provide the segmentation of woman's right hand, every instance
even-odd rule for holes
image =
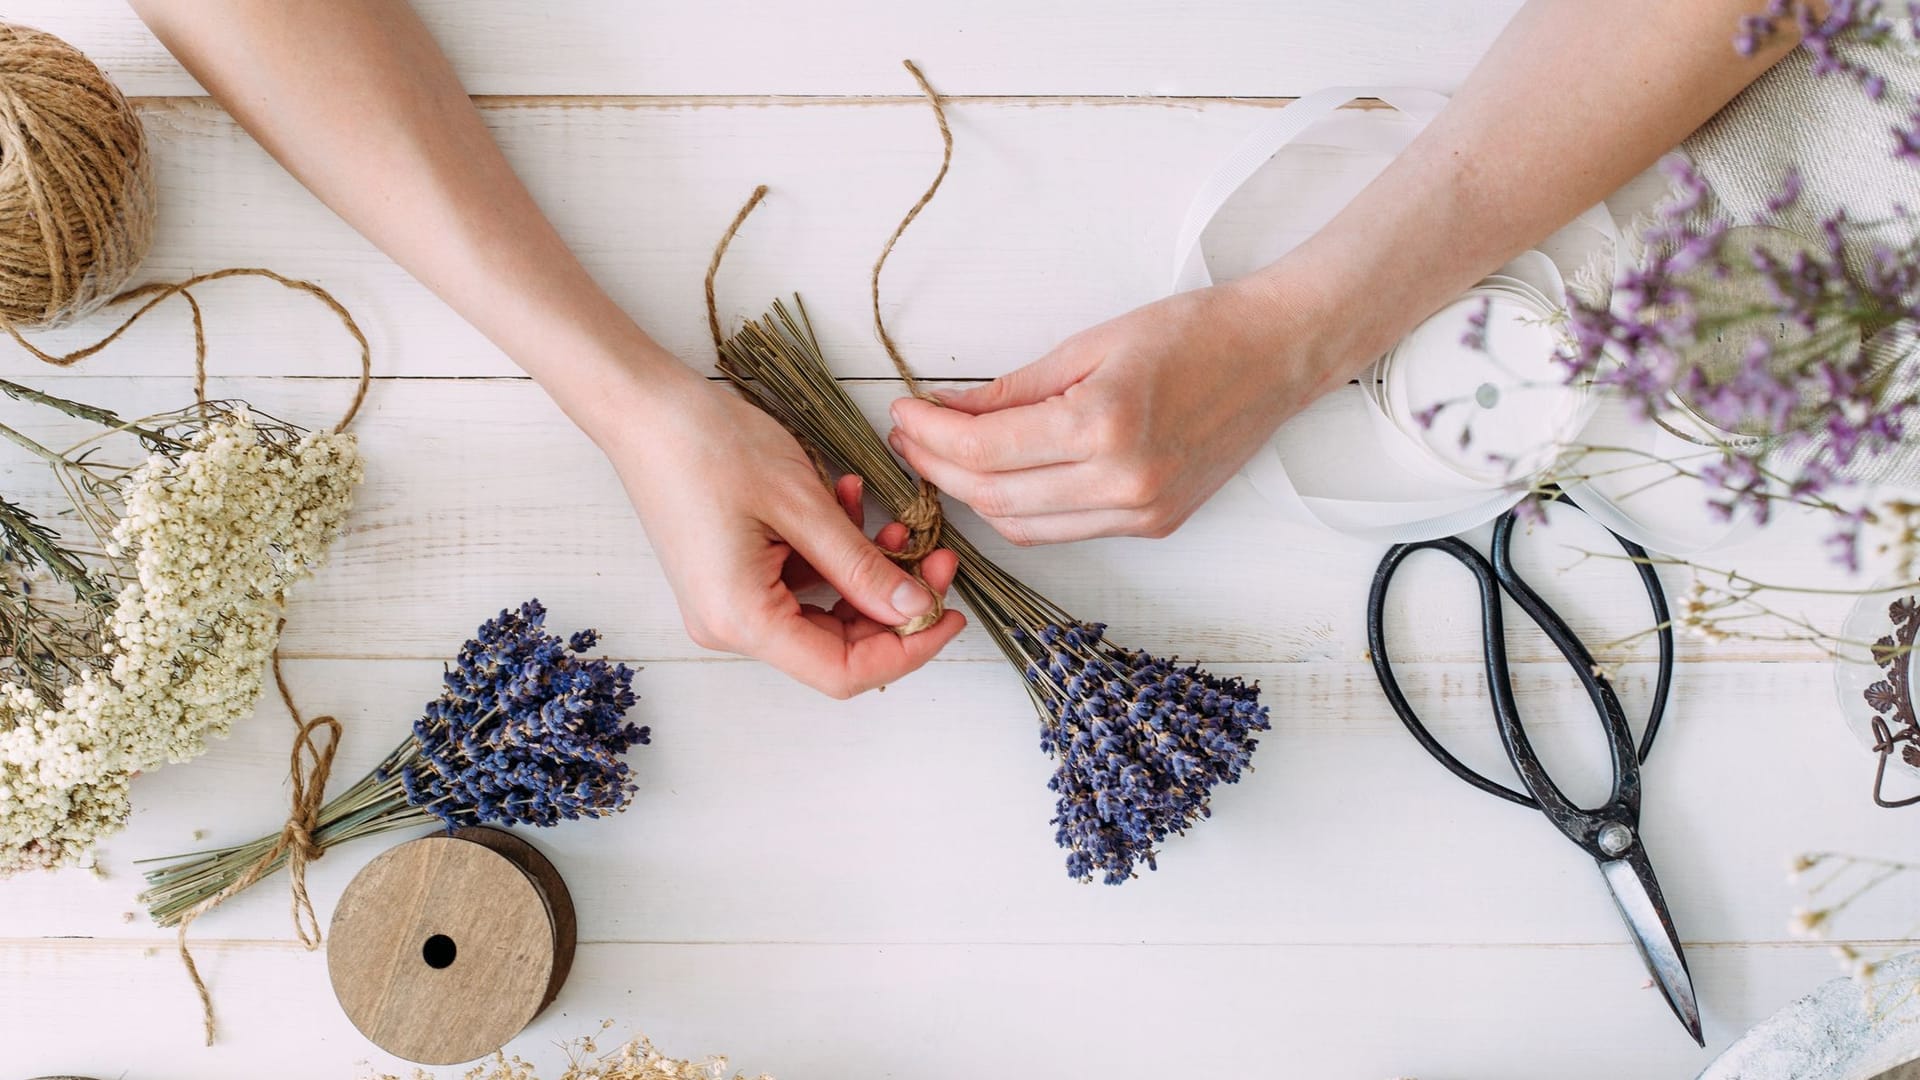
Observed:
[[[930,609],[933,597],[862,532],[861,480],[849,475],[828,492],[795,438],[746,400],[676,364],[653,366],[644,382],[634,385],[631,410],[599,413],[623,417],[592,432],[620,475],[679,604],[688,634],[702,647],[754,656],[832,697],[845,698],[896,680],[927,662],[963,628],[965,617],[949,609],[932,627],[903,638],[891,629]],[[936,549],[919,567],[929,585],[944,594],[956,570],[954,553]],[[800,602],[796,592],[823,582],[841,595],[829,609]],[[907,531],[895,522],[879,532],[878,541],[898,551]]]

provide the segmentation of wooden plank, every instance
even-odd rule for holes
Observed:
[[[900,57],[915,57],[950,93],[1010,93],[1271,95],[1301,93],[1326,85],[1375,82],[1451,87],[1458,83],[1518,6],[1518,0],[1459,6],[1387,0],[1331,8],[1301,0],[1222,0],[1172,7],[1147,0],[1074,0],[1037,5],[998,0],[935,9],[865,0],[828,0],[805,9],[771,9],[742,0],[696,5],[589,0],[531,6],[507,0],[419,0],[414,4],[448,52],[470,91],[479,94],[887,94],[901,91]],[[88,52],[132,95],[201,93],[120,0],[25,0],[10,7],[7,17],[58,33]]]
[[[687,641],[672,597],[611,468],[535,386],[525,380],[396,380],[377,384],[356,426],[370,461],[366,486],[330,566],[295,591],[286,650],[295,656],[445,656],[487,613],[530,596],[540,596],[568,621],[600,626],[619,655],[645,660],[715,657]],[[1084,619],[1110,622],[1119,641],[1154,651],[1213,661],[1360,661],[1365,654],[1365,596],[1381,548],[1281,522],[1257,494],[1237,480],[1173,537],[1159,541],[1120,539],[1029,550],[1013,549],[958,505],[954,521],[996,559]],[[1646,602],[1624,565],[1581,564],[1580,549],[1604,550],[1609,541],[1592,525],[1570,518],[1517,543],[1519,565],[1595,647],[1634,635],[1651,624]],[[1403,660],[1473,660],[1481,654],[1478,608],[1470,578],[1437,556],[1418,556],[1389,602],[1389,641]],[[1743,547],[1707,561],[1774,582],[1866,585],[1803,554],[1816,548],[1819,524],[1782,520]],[[213,394],[245,398],[269,412],[310,425],[330,423],[351,393],[346,380],[214,379]],[[135,416],[191,402],[186,379],[53,377],[34,374],[33,382]],[[1789,642],[1685,642],[1682,660],[1820,659],[1819,650]],[[51,490],[45,468],[10,446],[0,452],[0,475],[21,494]],[[1781,603],[1834,629],[1849,604],[1845,596],[1788,596]],[[1511,613],[1515,657],[1555,657],[1545,638]],[[986,635],[970,631],[943,654],[948,660],[999,660]],[[871,419],[882,422],[897,385],[876,382],[853,387]],[[43,409],[2,402],[6,416],[51,439]],[[1652,655],[1650,642],[1599,650],[1613,660]],[[1679,597],[1687,578],[1669,573],[1669,594]]]
[[[1434,949],[1366,945],[1252,946],[595,944],[583,946],[574,976],[556,1004],[510,1047],[556,1077],[564,1061],[558,1044],[580,1036],[646,1031],[669,1053],[727,1052],[751,1076],[769,1070],[782,1080],[972,1080],[984,1076],[1155,1078],[1185,1075],[1316,1077],[1328,1080],[1471,1076],[1479,1080],[1537,1080],[1546,1061],[1557,1080],[1690,1076],[1743,1029],[1836,972],[1824,949],[1802,945],[1700,948],[1691,957],[1711,1050],[1697,1050],[1676,1025],[1628,947]],[[170,950],[131,942],[0,942],[0,1007],[7,1017],[10,1064],[28,1074],[55,1072],[165,1080],[255,1080],[264,1068],[283,1080],[326,1080],[408,1068],[376,1052],[349,1027],[327,991],[324,959],[290,947],[202,946],[197,954],[218,1001],[223,1036],[212,1049],[201,1046],[198,1006]],[[752,893],[759,882],[744,872],[738,887]]]
[[[687,103],[490,108],[487,119],[523,177],[601,283],[673,352],[705,370],[713,357],[700,285],[716,239],[755,183],[771,183],[774,192],[733,246],[718,290],[727,321],[760,314],[774,297],[801,290],[837,371],[852,377],[893,374],[872,333],[866,282],[876,251],[938,165],[938,144],[924,102],[901,98],[878,104]],[[1175,230],[1196,187],[1248,130],[1272,116],[1272,105],[1236,102],[1087,105],[991,101],[956,104],[951,115],[959,149],[950,181],[890,259],[884,291],[889,326],[916,368],[927,377],[990,378],[1038,357],[1068,335],[1168,292]],[[519,374],[506,357],[308,195],[212,104],[171,101],[142,110],[154,143],[162,205],[146,279],[176,279],[221,266],[261,265],[325,284],[356,312],[372,339],[381,375],[463,376]],[[1223,217],[1210,248],[1220,272],[1240,272],[1315,228],[1384,164],[1408,127],[1396,112],[1354,109],[1272,164]],[[234,374],[339,374],[353,363],[347,340],[317,303],[261,281],[235,281],[205,288],[213,367]],[[186,362],[187,312],[178,303],[86,366],[91,373],[176,374]],[[53,348],[96,340],[111,324],[106,315],[44,339]],[[0,351],[0,370],[21,371],[35,363],[13,348]]]
[[[664,662],[639,672],[636,718],[653,726],[654,744],[631,753],[642,793],[628,814],[533,833],[569,883],[583,940],[927,943],[1444,944],[1610,944],[1623,940],[1620,922],[1590,862],[1536,815],[1467,788],[1426,757],[1387,709],[1365,664],[1268,664],[1222,668],[1260,680],[1275,721],[1243,783],[1216,791],[1214,819],[1165,847],[1160,870],[1120,888],[1072,883],[1052,838],[1051,764],[1036,750],[1036,718],[1010,673],[993,666],[943,663],[851,704],[827,702],[758,666]],[[1795,894],[1783,878],[1788,858],[1810,848],[1888,854],[1890,818],[1867,799],[1872,760],[1837,720],[1825,670],[1813,665],[1713,664],[1684,671],[1646,779],[1645,837],[1684,938],[1693,942],[1784,941]],[[83,935],[168,941],[142,917],[123,923],[140,885],[134,860],[248,839],[275,830],[283,814],[288,727],[275,701],[201,760],[138,778],[132,826],[105,846],[106,881],[78,871],[0,881],[0,937]],[[347,723],[334,790],[344,790],[398,741],[439,682],[437,661],[293,661],[288,670],[297,701]],[[1590,708],[1562,665],[1524,664],[1516,675],[1520,704],[1548,765],[1577,800],[1605,798],[1604,754]],[[1446,744],[1488,774],[1508,780],[1476,664],[1416,665],[1403,673],[1408,693]],[[201,938],[280,939],[290,934],[283,876],[246,893],[197,926]],[[352,873],[396,839],[343,848],[312,866],[308,884],[324,920]],[[1904,933],[1912,909],[1849,922],[1864,937]],[[1648,667],[1625,669],[1622,692],[1636,721],[1648,698]],[[577,625],[563,607],[554,625]]]

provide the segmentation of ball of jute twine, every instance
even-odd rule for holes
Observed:
[[[145,255],[152,241],[156,197],[142,124],[120,92],[92,62],[64,40],[31,28],[0,22],[0,320],[24,329],[52,326],[83,316],[118,293]]]

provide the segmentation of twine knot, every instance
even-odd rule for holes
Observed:
[[[335,717],[325,715],[303,720],[282,677],[278,648],[271,658],[271,668],[278,691],[297,729],[289,760],[290,813],[277,841],[230,884],[182,914],[177,929],[177,950],[202,1004],[206,1045],[213,1045],[216,1029],[211,996],[187,945],[188,930],[194,920],[256,883],[284,860],[289,870],[292,914],[297,939],[310,952],[321,945],[321,934],[306,885],[306,866],[325,852],[314,835],[343,725]],[[316,736],[324,731],[324,745]]]
[[[938,622],[945,610],[940,594],[927,583],[919,568],[920,562],[939,546],[944,523],[944,518],[938,491],[932,484],[922,479],[916,497],[896,514],[896,519],[910,531],[901,551],[886,553],[896,562],[903,566],[917,583],[927,590],[933,602],[928,611],[895,628],[895,632],[903,636],[919,633]]]
[[[940,97],[913,61],[902,61],[931,106],[943,143],[942,163],[934,179],[888,237],[869,274],[869,291],[875,333],[906,389],[915,396],[938,405],[939,401],[922,387],[888,331],[880,306],[880,276],[898,240],[940,189],[952,163],[953,139]],[[937,488],[921,478],[916,495],[905,501],[883,495],[896,519],[909,530],[908,538],[900,551],[882,551],[904,568],[932,599],[931,610],[892,629],[902,637],[918,633],[934,625],[945,611],[940,594],[927,583],[918,564],[938,546],[945,522]],[[745,221],[768,193],[765,184],[757,186],[723,233],[709,261],[704,284],[709,330],[723,373],[728,373],[728,342],[719,322],[715,288],[716,277],[728,248]],[[824,457],[788,418],[781,421],[802,446],[823,484],[831,490],[834,484]]]

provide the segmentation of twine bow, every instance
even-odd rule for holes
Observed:
[[[275,684],[297,730],[289,760],[290,813],[277,841],[228,886],[182,913],[177,930],[177,950],[202,1004],[206,1044],[213,1044],[216,1029],[211,995],[188,949],[187,936],[192,921],[258,882],[284,860],[289,871],[292,915],[297,939],[309,952],[318,948],[322,938],[306,885],[306,866],[325,852],[314,835],[343,725],[329,714],[303,720],[282,676],[277,646],[270,663]],[[323,731],[326,737],[323,745],[315,736]]]

